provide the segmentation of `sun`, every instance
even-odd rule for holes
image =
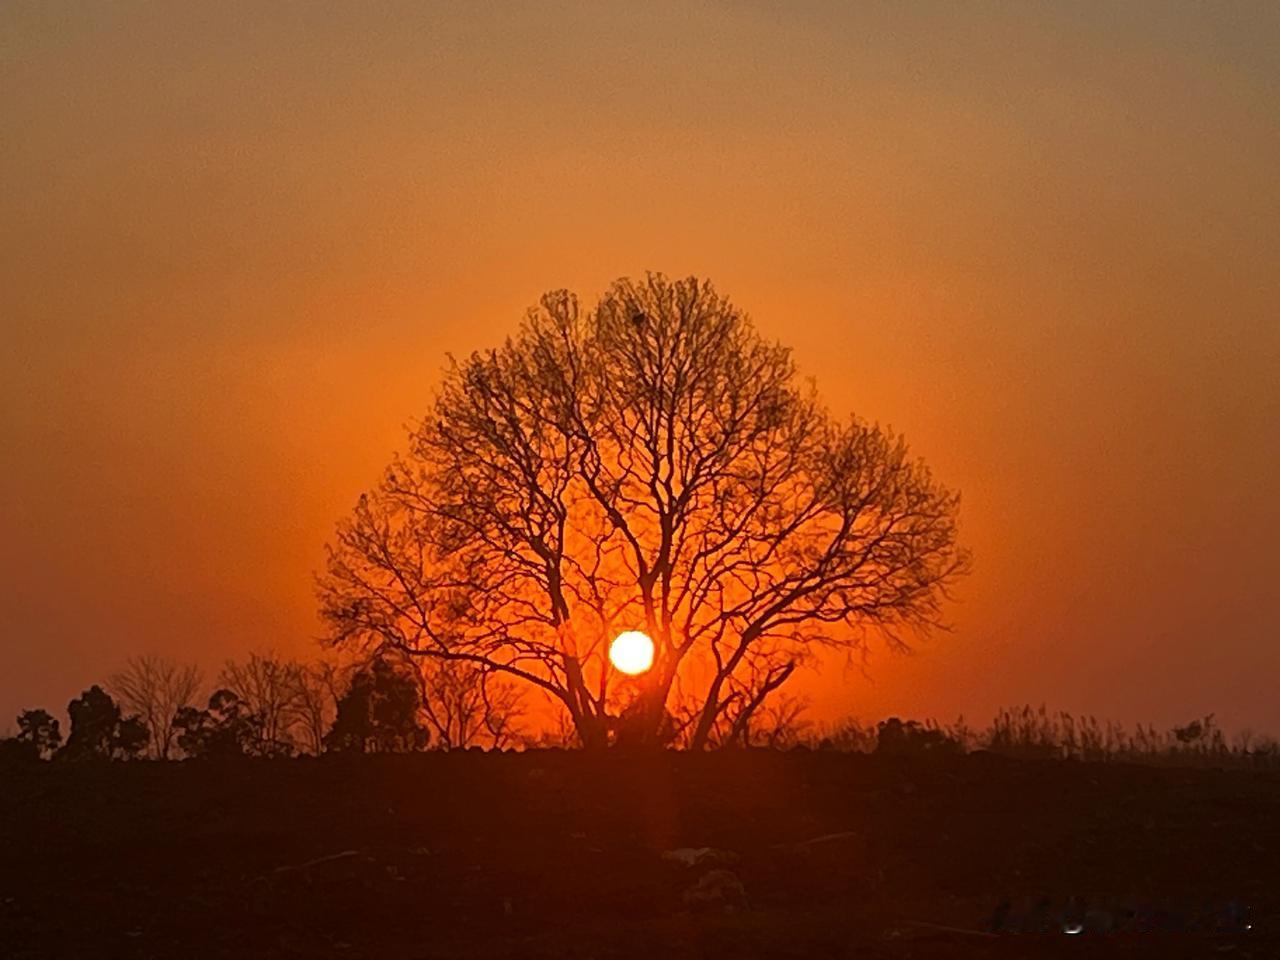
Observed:
[[[609,650],[610,661],[622,673],[634,676],[646,672],[652,665],[654,657],[654,644],[650,637],[639,631],[627,631],[618,635],[613,641]]]

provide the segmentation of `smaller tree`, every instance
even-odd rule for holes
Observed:
[[[303,751],[313,754],[323,753],[325,735],[333,722],[340,689],[346,685],[343,679],[345,670],[328,660],[298,666],[291,678],[293,686],[291,700],[294,717],[294,736]]]
[[[111,688],[122,706],[140,717],[150,732],[151,756],[157,759],[168,759],[176,737],[173,722],[179,711],[194,701],[203,680],[199,668],[193,665],[181,665],[157,656],[145,656],[129,659],[124,670],[110,677]]]
[[[141,756],[146,749],[150,740],[150,733],[146,725],[137,715],[122,718],[117,727],[113,745],[112,754],[113,758],[132,759]]]
[[[299,675],[303,668],[298,662],[282,660],[278,655],[269,652],[252,654],[242,663],[228,660],[219,677],[219,684],[245,704],[255,723],[254,729],[256,741],[252,753],[262,756],[288,756],[296,751],[294,729],[301,718],[297,699]]]
[[[422,702],[419,681],[405,665],[392,663],[388,658],[377,658],[370,666],[356,672],[346,693],[338,700],[334,725],[324,739],[326,749],[331,751],[370,753],[406,752],[424,749],[429,741],[429,733],[421,718]]]
[[[192,758],[215,758],[242,757],[253,753],[259,741],[258,733],[259,723],[246,703],[231,690],[219,689],[210,696],[207,709],[199,710],[193,707],[185,707],[179,710],[173,720],[177,746]]]
[[[70,733],[58,756],[69,759],[81,759],[95,757],[114,759],[130,759],[135,757],[145,748],[150,736],[145,725],[137,716],[122,717],[121,710],[110,695],[96,684],[68,704],[68,714],[70,718]]]
[[[421,680],[422,711],[430,727],[436,745],[444,749],[464,749],[472,746],[485,745],[498,749],[506,747],[518,737],[517,727],[523,714],[520,692],[512,683],[476,665],[462,662],[425,660],[411,666]]]
[[[62,743],[59,721],[42,708],[23,711],[17,718],[19,732],[15,739],[24,743],[31,744],[40,759],[50,759]]]

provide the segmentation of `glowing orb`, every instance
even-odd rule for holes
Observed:
[[[609,659],[617,670],[628,675],[639,675],[651,668],[654,657],[654,644],[650,637],[639,631],[627,631],[618,635],[609,647]]]

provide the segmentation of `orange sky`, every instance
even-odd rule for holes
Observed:
[[[20,706],[59,706],[135,652],[153,651],[210,665],[263,646],[305,654],[317,632],[310,581],[333,523],[376,476],[436,382],[445,352],[491,346],[543,289],[566,285],[591,298],[616,276],[652,270],[709,276],[795,353],[833,407],[894,425],[965,498],[963,523],[977,563],[953,612],[958,629],[908,658],[873,658],[870,679],[833,670],[812,687],[819,712],[987,717],[1001,704],[1029,702],[1163,724],[1215,710],[1226,724],[1280,730],[1280,608],[1275,551],[1280,535],[1280,5],[1145,4],[413,4],[4,4],[0,14],[0,732]]]

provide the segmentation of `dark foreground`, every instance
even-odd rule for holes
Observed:
[[[453,754],[221,764],[44,765],[0,780],[0,956],[25,958],[492,957],[826,957],[1280,956],[1280,775],[1009,761],[986,756],[919,760],[805,753],[593,758],[553,752],[516,755]],[[1022,905],[1046,895],[1055,908],[1073,896],[1141,905],[1148,926],[1176,926],[1207,901],[1251,904],[1250,932],[1027,933],[992,936],[980,930],[1006,895]],[[683,847],[717,847],[722,862],[685,867],[662,853]],[[685,893],[714,869],[729,871],[704,883],[705,903]],[[741,880],[745,903],[729,881]]]

